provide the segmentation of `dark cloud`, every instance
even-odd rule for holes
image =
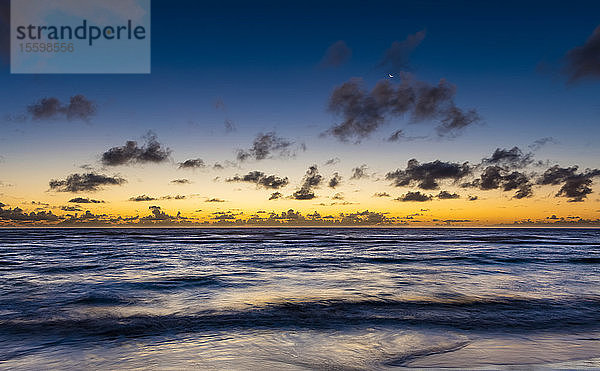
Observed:
[[[472,170],[469,164],[466,162],[462,164],[448,162],[444,162],[437,160],[432,162],[420,164],[416,159],[409,160],[405,170],[397,170],[386,174],[386,179],[393,181],[395,186],[407,186],[416,183],[419,188],[427,190],[437,189],[439,186],[439,181],[448,179],[449,180],[457,181],[471,174]]]
[[[166,195],[168,196],[163,196],[159,199],[164,200],[182,200],[186,199],[186,196],[182,195]]]
[[[314,191],[310,190],[312,189],[302,188],[297,191],[293,193],[292,197],[297,200],[308,200],[313,199],[316,197],[314,193]]]
[[[316,197],[314,193],[313,188],[317,187],[322,183],[323,177],[319,173],[316,165],[310,166],[305,175],[300,189],[293,194],[292,197],[297,200],[307,200],[312,199]]]
[[[81,120],[86,121],[96,114],[96,107],[95,103],[89,100],[84,95],[76,95],[71,97],[68,104],[64,104],[58,99],[54,97],[46,97],[27,107],[27,111],[34,120],[44,120],[64,117],[70,120]]]
[[[157,206],[149,206],[149,210],[151,211],[151,215],[150,215],[140,218],[140,220],[145,221],[164,221],[178,219],[180,218],[180,213],[177,214],[177,216],[172,216],[161,210],[161,207]]]
[[[193,168],[191,169],[200,168],[204,168],[207,166],[206,165],[202,159],[198,158],[196,159],[189,159],[185,161],[178,164],[179,169],[186,169]]]
[[[531,227],[558,227],[556,226],[565,227],[594,227],[596,228],[600,226],[600,219],[586,219],[576,216],[558,217],[555,215],[550,216],[542,220],[533,220],[529,219],[516,221],[508,226]]]
[[[387,139],[387,141],[392,142],[396,142],[405,137],[403,130],[397,130],[391,134]]]
[[[368,178],[370,176],[365,172],[368,168],[366,164],[363,164],[363,165],[356,167],[352,169],[352,174],[350,178],[352,180],[356,180],[364,178]]]
[[[545,171],[539,179],[537,183],[541,185],[562,185],[555,197],[559,197],[561,196],[569,198],[569,202],[582,202],[592,191],[591,187],[593,178],[600,176],[600,169],[587,169],[584,171],[578,173],[578,166],[563,168],[556,165]]]
[[[68,200],[70,201],[67,202],[74,203],[104,203],[104,201],[86,198],[78,197]]]
[[[60,192],[73,192],[73,193],[85,191],[97,191],[104,186],[111,185],[121,185],[127,182],[126,180],[117,176],[108,176],[91,172],[81,174],[77,173],[69,175],[65,180],[50,180],[49,185],[52,190]]]
[[[440,136],[453,135],[466,127],[481,121],[481,118],[475,109],[470,109],[465,111],[455,106],[452,106],[445,112],[440,125],[436,129]]]
[[[62,206],[59,208],[63,211],[71,212],[75,212],[82,211],[82,209],[80,207],[76,206]]]
[[[311,165],[313,166],[310,166],[305,175],[303,181],[303,186],[310,187],[315,187],[319,186],[323,179],[323,178],[318,172],[317,166],[315,165]]]
[[[226,182],[246,182],[253,183],[259,186],[269,189],[278,189],[286,186],[289,182],[287,177],[283,178],[272,175],[267,175],[260,171],[252,171],[247,174],[243,176],[236,175],[232,178],[226,179]]]
[[[129,201],[140,202],[151,201],[155,201],[158,199],[156,198],[145,195],[138,195],[140,196],[135,196],[130,198]]]
[[[171,149],[164,147],[158,141],[156,135],[151,132],[148,132],[145,137],[145,144],[140,147],[136,141],[127,141],[124,146],[114,147],[103,153],[101,159],[102,163],[107,166],[112,166],[149,163],[159,163],[167,161],[171,153]]]
[[[495,165],[485,168],[480,175],[480,177],[468,183],[463,184],[463,187],[475,187],[484,190],[501,189],[504,191],[508,191],[517,190],[513,198],[520,199],[533,196],[532,183],[528,175],[524,173],[516,171],[510,171],[503,167]]]
[[[568,51],[565,57],[565,65],[562,71],[567,75],[570,82],[576,82],[586,78],[595,79],[600,78],[600,25],[593,32],[583,45],[574,48]]]
[[[409,116],[413,122],[438,121],[437,131],[441,136],[458,132],[465,127],[481,120],[474,110],[464,111],[456,106],[454,102],[456,87],[442,78],[436,86],[414,79],[410,74],[402,74],[401,83],[394,85],[388,80],[380,80],[371,91],[366,90],[361,79],[353,79],[335,88],[329,99],[328,110],[333,113],[342,117],[343,121],[330,128],[327,132],[342,141],[353,139],[358,142],[368,137],[390,118]],[[397,131],[393,135],[392,140],[399,139],[402,133]]]
[[[473,220],[465,219],[443,219],[445,220],[439,219],[432,219],[433,222],[437,222],[449,224],[460,223],[469,223],[474,222]]]
[[[439,193],[437,196],[438,199],[457,199],[461,197],[459,195],[455,193],[451,193],[447,191],[443,190],[439,192]]]
[[[212,219],[217,221],[222,220],[234,221],[238,219],[238,217],[237,219],[238,214],[233,213],[230,211],[226,212],[219,212],[213,213],[213,215]]]
[[[171,181],[170,182],[170,183],[175,184],[190,184],[191,182],[190,180],[186,179],[175,179]]]
[[[472,195],[468,196],[468,201],[474,201],[478,200],[478,196],[477,196]]]
[[[287,226],[348,226],[371,225],[391,225],[396,224],[396,218],[390,218],[383,213],[371,212],[367,210],[350,213],[341,213],[337,216],[329,215],[322,215],[316,211],[305,215],[298,211],[292,209],[279,213],[272,212],[266,217],[260,217],[258,213],[245,220],[230,217],[239,215],[231,212],[223,212],[215,216],[225,215],[217,220],[214,216],[216,225],[242,225]]]
[[[540,149],[544,146],[548,144],[558,144],[558,141],[552,137],[545,137],[534,141],[533,143],[529,145],[529,147],[532,151],[536,151]]]
[[[0,220],[5,221],[17,222],[21,223],[42,222],[49,222],[58,221],[60,218],[56,215],[55,215],[50,211],[43,211],[33,212],[27,213],[22,209],[18,207],[12,208],[4,208],[7,206],[3,204],[0,207]]]
[[[254,140],[251,148],[247,150],[238,150],[237,155],[237,161],[245,161],[250,159],[259,160],[263,160],[270,157],[274,154],[281,156],[289,156],[291,147],[293,142],[284,138],[279,137],[273,132],[269,132],[265,134],[259,133],[258,135]]]
[[[339,163],[340,161],[340,159],[336,157],[334,158],[329,159],[323,164],[326,166],[335,165]]]
[[[283,194],[279,192],[274,192],[274,194],[273,192],[269,198],[269,200],[274,200],[279,199],[283,197]]]
[[[534,162],[533,155],[532,153],[523,154],[522,150],[515,146],[510,149],[503,149],[497,148],[494,152],[491,157],[482,159],[482,163],[488,165],[494,165],[503,166],[507,168],[513,168],[517,169],[526,167]]]
[[[394,222],[387,217],[384,213],[372,212],[365,210],[366,211],[347,214],[341,214],[340,224],[345,225],[371,225],[390,224]]]
[[[344,200],[344,197],[342,193],[335,193],[337,194],[333,195],[332,199],[335,200]]]
[[[232,120],[228,119],[227,118],[224,122],[224,126],[226,134],[227,133],[231,133],[236,131],[237,130],[236,126]]]
[[[214,105],[215,109],[220,110],[226,110],[226,106],[224,100],[221,98],[219,98],[215,100]]]
[[[395,199],[398,201],[407,202],[421,202],[430,201],[433,197],[434,196],[424,194],[419,191],[414,192],[410,191],[405,194]]]
[[[217,198],[211,198],[209,199],[208,199],[204,202],[211,203],[222,203],[227,201]]]
[[[334,43],[326,50],[325,54],[320,63],[320,67],[338,67],[348,61],[352,54],[351,50],[344,41],[341,40]]]
[[[398,73],[409,68],[409,58],[414,50],[424,39],[426,35],[426,30],[422,30],[414,34],[409,35],[404,41],[394,41],[389,49],[388,48],[378,66],[387,68],[389,73],[390,72]]]
[[[47,203],[45,203],[37,201],[31,201],[31,205],[35,205],[40,206],[47,207],[51,206]]]
[[[334,188],[340,185],[342,178],[337,171],[332,176],[328,183],[328,185],[330,188]]]
[[[329,99],[328,109],[332,112],[342,116],[344,121],[336,125],[329,129],[329,133],[341,140],[344,141],[354,138],[358,141],[369,136],[374,131],[385,122],[386,106],[377,100],[373,92],[370,93],[364,89],[361,80],[353,79],[335,88]],[[379,82],[375,87],[374,91],[380,87],[384,87],[387,82]]]
[[[391,197],[391,195],[389,193],[385,192],[378,192],[380,193],[376,193],[372,196],[375,197]]]

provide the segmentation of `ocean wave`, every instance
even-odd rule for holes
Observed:
[[[562,300],[493,298],[489,299],[463,298],[447,299],[441,298],[436,300],[367,300],[357,301],[343,300],[287,301],[268,304],[243,310],[226,311],[222,310],[210,310],[188,314],[176,313],[160,315],[141,314],[128,316],[110,315],[95,317],[90,316],[81,318],[19,319],[0,321],[0,333],[43,334],[56,333],[68,336],[76,335],[99,336],[141,336],[165,333],[195,332],[207,330],[275,328],[341,329],[349,327],[387,326],[440,328],[477,331],[507,331],[514,332],[535,330],[572,331],[575,327],[588,330],[600,328],[600,298],[575,298]],[[92,300],[105,300],[101,298]]]

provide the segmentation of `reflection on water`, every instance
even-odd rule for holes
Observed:
[[[0,237],[0,366],[19,369],[61,368],[256,369],[389,369],[408,367],[492,367],[535,364],[559,368],[600,367],[600,230],[486,229],[223,229],[179,230],[168,229],[78,230],[3,230]]]

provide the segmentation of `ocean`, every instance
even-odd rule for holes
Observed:
[[[354,370],[380,370],[414,368],[563,369],[600,368],[600,229],[423,229],[359,228],[259,228],[249,229],[0,229],[0,368],[20,370],[67,369]]]

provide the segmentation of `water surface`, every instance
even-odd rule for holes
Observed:
[[[145,368],[166,369],[396,369],[408,367],[453,367],[512,368],[525,365],[554,368],[600,368],[600,230],[552,229],[322,229],[32,229],[0,230],[0,366],[15,369],[82,368],[123,369]]]

